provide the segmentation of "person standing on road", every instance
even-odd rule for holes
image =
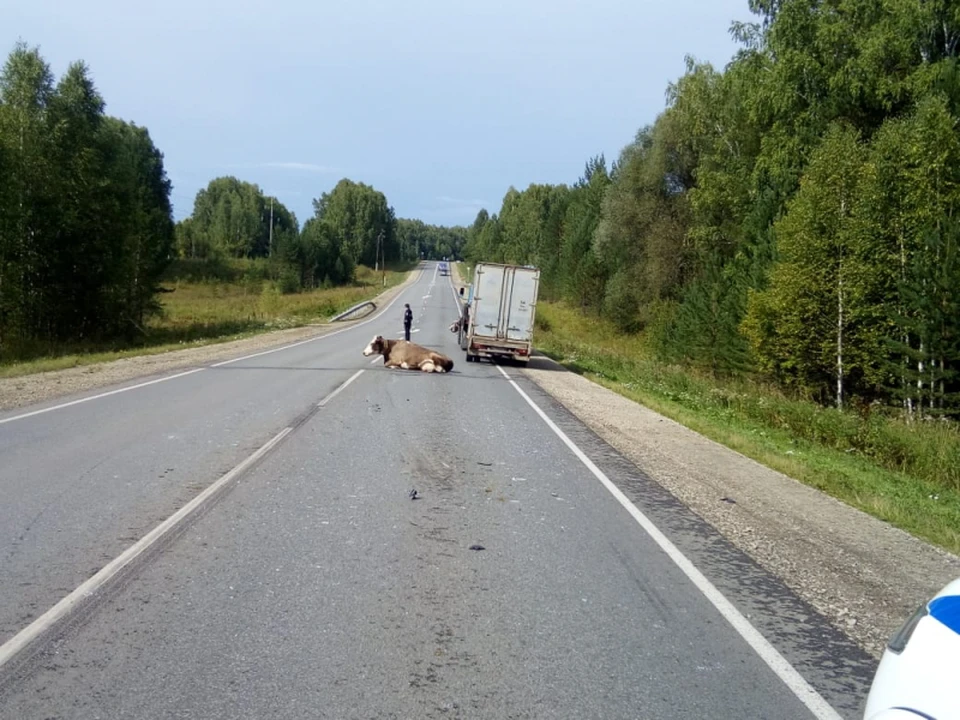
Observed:
[[[403,320],[404,326],[405,340],[410,341],[411,328],[413,316],[413,314],[409,304],[405,304],[405,308]]]

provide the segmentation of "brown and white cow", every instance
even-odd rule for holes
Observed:
[[[449,357],[426,348],[409,341],[388,339],[377,334],[363,351],[364,357],[379,354],[383,356],[385,367],[419,370],[425,372],[449,372],[453,367],[454,363]]]

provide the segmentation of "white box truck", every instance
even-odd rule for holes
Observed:
[[[527,363],[533,349],[533,334],[540,273],[536,267],[489,263],[476,263],[470,295],[465,311],[467,322],[462,324],[460,341],[468,362],[483,359],[507,359]]]

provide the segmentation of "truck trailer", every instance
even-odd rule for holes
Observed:
[[[476,265],[469,299],[464,314],[467,320],[461,327],[460,343],[468,362],[477,361],[483,358],[528,362],[533,350],[533,334],[540,273],[539,269],[534,267],[483,262]]]

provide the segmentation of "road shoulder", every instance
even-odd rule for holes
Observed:
[[[523,373],[628,459],[799,595],[874,657],[878,658],[889,635],[922,601],[960,574],[960,559],[797,481],[760,464],[626,398],[565,369],[545,357],[537,357]]]
[[[353,320],[328,323],[268,332],[237,340],[157,354],[126,358],[103,363],[10,378],[0,379],[0,411],[15,409],[142,378],[203,366],[228,359],[322,336],[363,322],[370,315]],[[420,275],[420,270],[413,270],[403,282],[385,291],[373,299],[378,310],[415,282]]]

